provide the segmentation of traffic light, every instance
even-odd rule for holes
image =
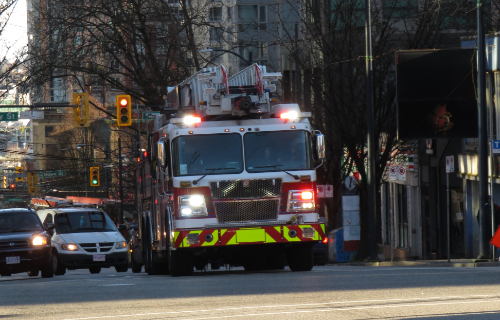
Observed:
[[[90,186],[95,187],[100,186],[99,167],[90,167]]]
[[[86,91],[82,93],[73,93],[73,99],[72,104],[76,106],[77,107],[73,107],[74,120],[80,125],[82,126],[86,124],[86,123],[89,119],[89,95]]]
[[[38,174],[35,172],[28,172],[27,174],[28,192],[29,193],[38,193]]]
[[[22,174],[23,172],[23,167],[17,167],[16,166],[15,171],[17,174]],[[22,182],[23,180],[23,178],[21,177],[16,177],[16,179],[15,180],[19,182]]]
[[[6,176],[2,176],[2,182],[1,180],[2,184],[1,188],[2,187],[4,189],[8,188],[7,187],[7,178]]]
[[[116,97],[117,111],[117,125],[120,126],[129,126],[132,124],[131,111],[131,99],[130,95],[117,95]]]
[[[15,189],[15,184],[10,184],[10,188],[12,189]]]

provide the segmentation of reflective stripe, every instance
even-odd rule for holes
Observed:
[[[177,240],[179,236],[182,233],[178,231],[174,231],[174,240],[173,244],[174,243],[173,247],[176,247]],[[181,244],[179,244],[178,247],[181,247]]]

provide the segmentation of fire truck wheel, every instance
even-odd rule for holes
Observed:
[[[303,244],[298,244],[288,248],[287,254],[287,258],[289,266],[292,271],[308,271],[312,270],[314,263],[314,254],[313,247],[309,244],[305,244],[301,243]]]
[[[177,250],[170,250],[169,257],[169,268],[171,276],[175,277],[180,276],[190,276],[193,272],[194,263],[193,258],[191,253],[187,251]]]

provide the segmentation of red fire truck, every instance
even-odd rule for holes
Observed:
[[[254,64],[229,79],[223,66],[202,70],[176,86],[167,96],[167,101],[174,111],[164,117],[161,128],[149,135],[148,156],[141,160],[137,171],[139,230],[132,243],[132,263],[134,272],[140,272],[142,264],[150,275],[160,273],[176,276],[191,275],[194,269],[202,270],[210,264],[213,270],[221,265],[243,266],[245,270],[284,269],[286,262],[292,271],[310,271],[313,266],[313,245],[324,239],[325,230],[316,208],[316,168],[322,164],[325,154],[323,134],[312,129],[308,118],[311,112],[301,112],[297,104],[277,104],[272,96],[276,89],[274,82],[281,78],[281,73],[267,73],[265,67]]]

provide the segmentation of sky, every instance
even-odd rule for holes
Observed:
[[[26,0],[18,0],[14,8],[6,28],[0,37],[1,46],[0,48],[0,52],[5,53],[5,46],[11,45],[15,46],[8,52],[8,57],[12,58],[13,54],[27,44],[27,9]]]

